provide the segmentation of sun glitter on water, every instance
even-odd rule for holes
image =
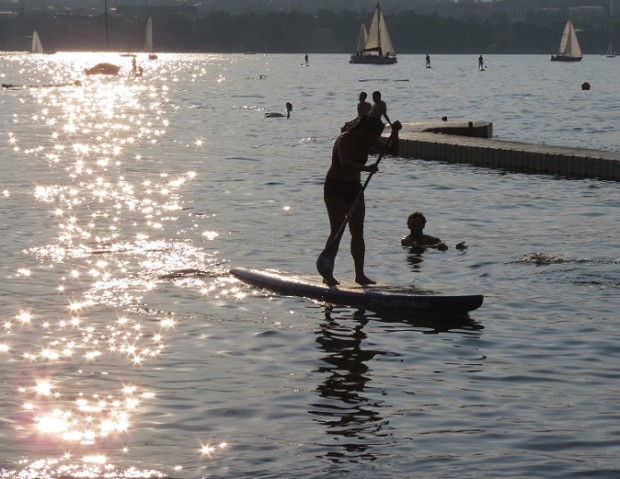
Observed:
[[[172,238],[168,231],[185,207],[181,193],[198,173],[163,171],[158,175],[146,176],[140,165],[153,159],[150,148],[164,137],[169,126],[167,86],[126,76],[115,78],[84,78],[80,85],[58,88],[29,87],[23,98],[39,105],[36,115],[19,120],[32,123],[42,133],[34,146],[11,132],[8,141],[12,150],[37,167],[47,166],[49,181],[32,186],[32,195],[46,214],[49,234],[35,239],[28,253],[37,261],[16,270],[15,277],[34,284],[52,276],[50,293],[63,303],[65,314],[51,316],[37,309],[37,305],[19,310],[10,319],[4,319],[0,337],[2,359],[14,363],[15,377],[8,378],[19,401],[13,423],[26,455],[37,457],[42,450],[47,457],[23,462],[13,471],[0,471],[0,477],[162,477],[162,472],[116,466],[100,451],[121,440],[130,441],[132,432],[141,427],[139,418],[157,397],[157,391],[147,385],[125,382],[122,372],[130,368],[151,368],[165,351],[167,342],[177,326],[176,318],[163,312],[152,313],[142,298],[168,280],[190,288],[215,288],[220,296],[230,294],[227,281],[213,280],[204,265],[217,262],[191,243]],[[82,70],[89,56],[57,54],[48,65],[54,83],[69,83],[73,72]],[[196,455],[210,457],[228,447],[223,441],[216,446],[202,446]],[[127,310],[121,317],[106,310],[106,306]],[[202,237],[212,241],[220,234],[209,229]],[[123,445],[118,454],[128,456],[132,448]],[[200,148],[207,140],[201,137],[191,148]]]

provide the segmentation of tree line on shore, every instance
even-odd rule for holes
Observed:
[[[234,14],[227,12],[212,12],[204,16],[192,18],[179,15],[153,16],[154,48],[160,52],[199,52],[314,53],[351,53],[356,47],[360,24],[368,24],[370,19],[355,11],[320,11],[316,13],[281,12]],[[420,15],[411,10],[385,16],[397,53],[457,54],[462,53],[534,54],[556,52],[563,27],[563,22],[549,24],[520,22],[510,22],[506,19],[480,20],[473,18],[464,20],[433,15]],[[46,48],[59,51],[143,50],[146,18],[109,16],[106,23],[105,16],[45,15],[30,15],[0,18],[0,51],[29,50],[32,33],[36,29]],[[586,54],[604,53],[610,41],[620,47],[620,23],[617,18],[604,21],[592,19],[576,25],[582,49]]]

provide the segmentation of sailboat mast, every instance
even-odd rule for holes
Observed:
[[[608,50],[606,56],[609,58],[614,58],[615,54],[613,48],[613,34],[611,26],[612,26],[613,6],[613,0],[609,0],[609,15],[607,24],[607,28],[609,40]]]
[[[376,7],[378,12],[377,21],[378,19],[377,26],[378,34],[379,56],[383,56],[384,54],[382,46],[381,33],[381,26],[382,14],[381,10],[380,3],[378,2]]]
[[[109,49],[109,44],[108,25],[108,17],[107,0],[104,0],[105,10],[105,21],[106,41],[106,51],[110,50]]]

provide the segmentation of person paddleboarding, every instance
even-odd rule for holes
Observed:
[[[323,283],[330,285],[340,284],[333,275],[335,259],[344,230],[348,224],[351,237],[351,249],[355,270],[355,282],[364,285],[376,283],[368,278],[364,272],[365,244],[363,231],[364,227],[365,209],[364,191],[372,175],[378,171],[378,165],[384,153],[398,153],[398,133],[402,126],[398,121],[393,122],[391,135],[386,144],[380,138],[385,125],[379,118],[363,115],[357,123],[338,137],[333,146],[331,165],[327,173],[324,188],[324,197],[330,225],[330,231],[325,248],[318,258],[316,264],[317,269],[323,278]],[[369,152],[374,148],[381,153],[375,163],[367,165]],[[360,182],[362,171],[370,173],[363,186]]]

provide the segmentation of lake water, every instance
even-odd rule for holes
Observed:
[[[145,76],[130,78],[130,59],[113,54],[61,54],[42,56],[0,53],[0,80],[17,87],[0,90],[1,330],[0,335],[0,478],[100,477],[251,478],[611,478],[620,475],[620,392],[618,312],[620,308],[620,190],[616,182],[518,174],[463,165],[386,157],[367,188],[367,275],[388,285],[447,293],[483,293],[485,305],[465,318],[372,312],[270,295],[234,281],[227,273],[231,265],[312,273],[328,231],[321,186],[340,125],[354,116],[359,91],[381,90],[391,118],[407,122],[442,118],[492,121],[497,138],[620,151],[620,60],[588,55],[580,64],[552,64],[547,56],[487,56],[487,71],[477,71],[477,56],[432,56],[433,69],[424,69],[424,56],[400,56],[398,65],[387,67],[348,65],[346,55],[310,55],[310,67],[301,66],[303,55],[160,55],[156,62],[139,55]],[[427,231],[448,243],[448,251],[413,252],[399,246],[409,212],[423,210],[428,220]],[[107,60],[124,65],[121,78],[82,77],[82,68]],[[352,278],[352,264],[344,239],[336,270],[337,278]],[[265,119],[264,112],[283,111],[288,100],[294,107],[291,119]],[[42,86],[78,80],[82,86]],[[463,240],[469,248],[462,252],[453,247]]]

